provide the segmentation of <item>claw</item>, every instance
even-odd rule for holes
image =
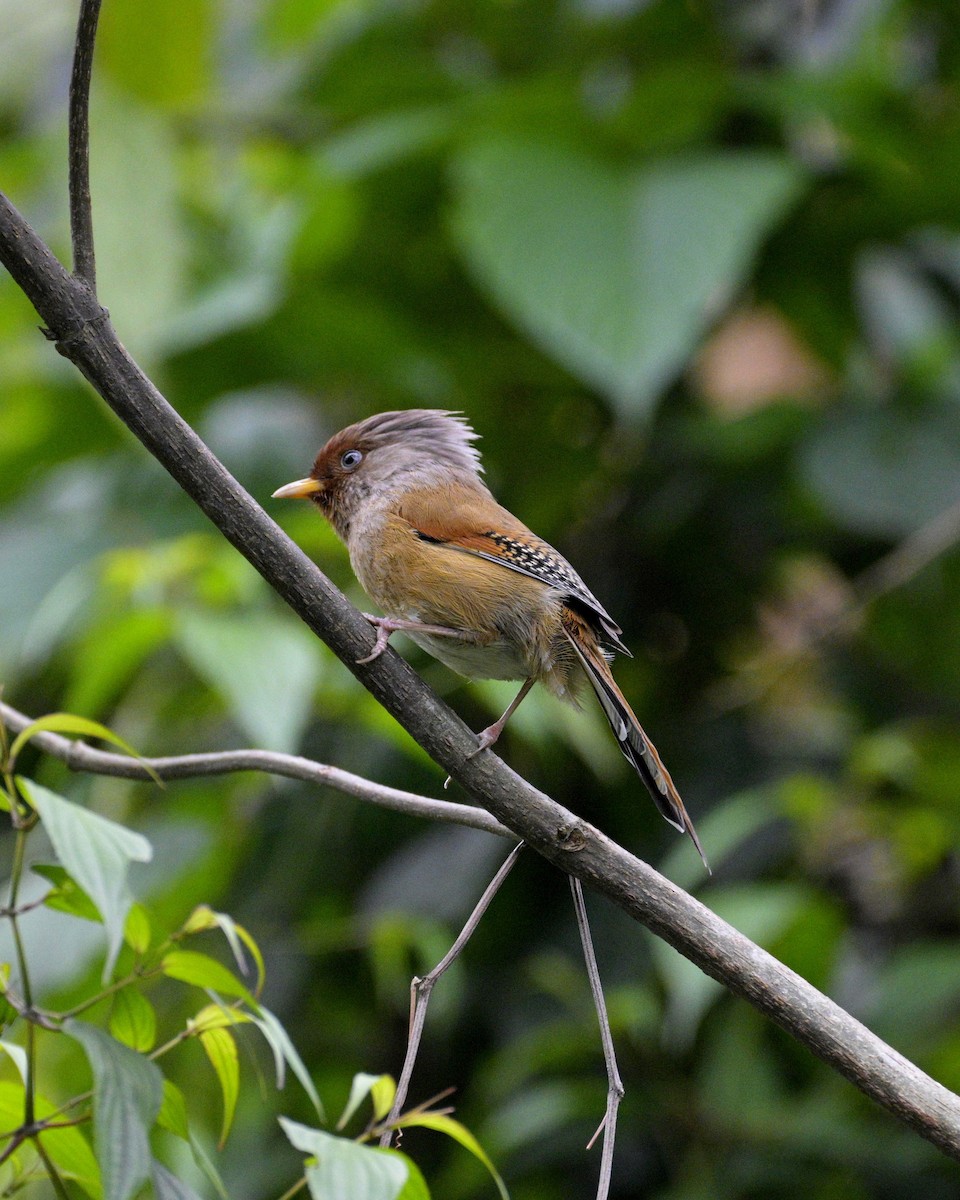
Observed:
[[[389,639],[393,630],[387,627],[387,623],[374,618],[367,617],[375,625],[377,629],[376,641],[370,654],[356,660],[356,665],[365,665],[379,658],[389,645]]]
[[[473,758],[484,750],[494,745],[498,740],[506,723],[503,718],[478,733],[478,746],[466,756],[469,759]]]

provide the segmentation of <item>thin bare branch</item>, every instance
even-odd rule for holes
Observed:
[[[607,1200],[610,1186],[616,1137],[616,1125],[619,1106],[624,1094],[624,1088],[619,1073],[611,1030],[590,930],[582,888],[578,878],[569,876],[575,911],[588,977],[600,1027],[601,1041],[608,1082],[606,1109],[604,1119],[588,1145],[589,1150],[602,1130],[603,1143],[597,1193],[597,1200]]]
[[[126,755],[98,750],[82,742],[47,731],[34,735],[32,741],[45,752],[62,761],[74,771],[150,782],[150,770],[164,781],[254,771],[326,786],[352,796],[407,815],[462,825],[506,837],[514,835],[485,810],[474,806],[435,799],[377,784],[347,771],[298,756],[254,749],[153,758],[132,758]],[[17,733],[34,720],[0,701],[0,722]]]
[[[69,141],[68,164],[71,232],[73,249],[73,270],[76,277],[87,285],[92,295],[96,295],[96,275],[89,173],[89,98],[94,50],[101,0],[81,0],[75,44],[69,99]]]
[[[62,353],[71,359],[120,418],[223,533],[410,734],[461,785],[504,824],[550,862],[606,896],[736,994],[742,996],[886,1109],[952,1157],[960,1161],[960,1099],[903,1057],[812,986],[634,856],[511,771],[490,749],[475,756],[476,737],[392,649],[367,666],[356,661],[370,652],[375,639],[368,623],[242,488],[132,361],[89,289],[68,274],[8,199],[0,193],[0,259],[38,311]]]
[[[525,844],[521,842],[514,847],[485,890],[450,949],[440,962],[424,977],[414,977],[411,984],[411,1005],[407,1047],[394,1101],[379,1142],[381,1147],[389,1147],[394,1133],[392,1126],[400,1117],[407,1095],[421,1040],[431,993],[436,982],[457,958],[472,935],[489,905],[512,869]]]

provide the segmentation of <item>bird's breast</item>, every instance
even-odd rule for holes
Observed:
[[[352,526],[348,546],[354,571],[366,592],[388,616],[459,630],[469,635],[462,639],[420,633],[410,635],[417,644],[453,670],[468,677],[500,679],[542,678],[554,669],[555,647],[564,641],[560,619],[562,596],[548,585],[450,545],[422,539],[411,525],[396,514],[382,513]]]

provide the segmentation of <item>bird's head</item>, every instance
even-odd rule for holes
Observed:
[[[416,409],[379,413],[347,427],[332,437],[319,452],[309,476],[286,485],[273,492],[274,498],[312,499],[344,538],[358,506],[370,497],[386,495],[409,486],[413,479],[424,482],[467,475],[475,479],[482,470],[478,451],[473,444],[477,436],[461,415],[443,410]]]

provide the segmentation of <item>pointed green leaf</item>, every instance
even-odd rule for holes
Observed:
[[[337,1124],[337,1130],[342,1130],[367,1096],[370,1095],[375,1119],[380,1120],[389,1113],[396,1093],[396,1085],[391,1076],[356,1073],[353,1079],[347,1103]]]
[[[35,734],[42,732],[52,732],[64,735],[77,735],[106,741],[118,747],[133,758],[143,763],[143,759],[131,745],[100,723],[73,714],[57,712],[37,719],[23,729],[14,740],[10,748],[9,761],[11,770],[20,751]],[[144,763],[144,767],[156,782],[162,786],[162,782],[153,770]]]
[[[151,938],[150,918],[144,906],[135,902],[131,907],[126,920],[124,930],[124,939],[137,955],[143,956],[149,949]]]
[[[189,1141],[190,1133],[185,1100],[181,1091],[170,1079],[163,1078],[163,1097],[162,1104],[157,1117],[157,1124],[185,1141]]]
[[[97,907],[104,922],[108,938],[108,951],[103,974],[104,981],[108,979],[123,940],[125,922],[133,900],[126,881],[131,862],[149,862],[152,852],[150,844],[143,836],[63,798],[31,781],[18,778],[18,785],[30,804],[39,814],[60,861],[79,886],[86,891]]]
[[[277,1087],[282,1089],[284,1077],[284,1064],[289,1065],[309,1097],[320,1120],[325,1120],[324,1108],[308,1071],[300,1056],[282,1025],[275,1015],[260,1004],[256,1010],[257,1014],[253,1019],[273,1050],[277,1075]]]
[[[254,1018],[249,1012],[237,1007],[229,1007],[223,1004],[211,1004],[198,1011],[188,1022],[189,1027],[199,1034],[209,1029],[229,1028],[239,1025],[253,1022]]]
[[[90,896],[83,890],[63,867],[56,864],[35,864],[30,869],[36,874],[46,879],[54,885],[44,898],[44,905],[51,909],[97,923],[102,923],[102,917]]]
[[[122,989],[115,995],[109,1021],[110,1032],[116,1039],[138,1052],[145,1053],[153,1048],[156,1038],[156,1016],[152,1005],[135,984]]]
[[[165,955],[160,965],[164,974],[171,978],[202,988],[232,996],[240,997],[252,1005],[256,1003],[246,987],[236,978],[230,970],[217,960],[196,951],[172,950]]]
[[[220,1084],[223,1098],[223,1118],[219,1143],[221,1149],[225,1143],[232,1124],[239,1092],[239,1063],[237,1047],[232,1033],[226,1028],[209,1028],[200,1034],[200,1041],[215,1071]]]
[[[304,1126],[282,1117],[278,1121],[295,1148],[316,1158],[316,1164],[308,1164],[306,1170],[307,1183],[313,1200],[390,1200],[399,1200],[411,1175],[409,1160],[397,1152],[377,1149]]]
[[[718,308],[741,282],[759,245],[799,191],[800,175],[789,159],[771,154],[725,152],[658,160],[630,170],[560,145],[502,136],[469,144],[456,165],[455,234],[473,272],[503,310],[523,326],[545,351],[587,383],[603,391],[626,414],[647,416],[660,392],[679,371]]]
[[[63,1029],[83,1046],[94,1075],[94,1135],[96,1154],[102,1172],[105,1200],[127,1200],[136,1194],[151,1175],[151,1159],[148,1135],[160,1108],[163,1094],[163,1076],[154,1064],[95,1026],[73,1019],[64,1023]]]
[[[490,1174],[503,1200],[509,1200],[508,1192],[502,1179],[488,1156],[472,1133],[459,1122],[444,1114],[426,1112],[406,1116],[397,1123],[399,1128],[415,1126],[429,1128],[451,1137],[480,1161]]]

